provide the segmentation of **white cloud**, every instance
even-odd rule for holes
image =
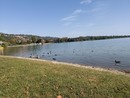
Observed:
[[[72,16],[65,17],[60,20],[62,21],[74,21],[76,19],[76,15],[70,15]]]
[[[68,26],[74,22],[78,17],[81,13],[85,13],[86,12],[81,9],[76,9],[78,10],[74,10],[70,15],[70,16],[65,17],[60,20],[60,21],[65,22],[64,25],[67,26]]]
[[[92,3],[92,0],[83,0],[79,3],[82,4],[88,4]]]
[[[101,8],[95,8],[85,11],[91,13],[92,12],[96,12],[101,11]]]
[[[78,9],[74,11],[73,12],[72,14],[74,15],[82,13],[84,13],[86,12],[81,9]]]
[[[76,9],[78,10],[74,10],[71,14],[70,16],[65,17],[60,20],[63,21],[73,21],[77,19],[75,18],[77,18],[79,14],[86,12],[81,9]]]

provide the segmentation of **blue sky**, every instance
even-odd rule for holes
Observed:
[[[94,35],[130,35],[130,0],[0,0],[0,32],[8,33],[21,34],[31,34],[43,36],[62,37],[72,37]]]

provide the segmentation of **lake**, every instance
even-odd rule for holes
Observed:
[[[130,38],[123,38],[121,39],[113,39],[105,40],[87,41],[78,42],[62,43],[56,43],[41,45],[26,46],[14,47],[8,47],[8,48],[4,50],[4,55],[14,56],[25,57],[29,57],[32,55],[36,55],[40,56],[40,59],[50,60],[54,60],[64,62],[80,64],[85,65],[83,66],[90,65],[95,67],[112,68],[120,70],[130,70]],[[122,63],[118,64],[115,64],[115,60],[118,60]]]

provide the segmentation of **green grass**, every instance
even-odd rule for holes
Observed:
[[[8,57],[1,57],[0,55],[0,98],[55,98],[59,95],[60,95],[64,98],[130,98],[130,79],[129,77],[124,75],[111,73],[112,72],[99,71],[91,69],[82,68],[70,66],[71,65],[56,64],[49,62],[37,61],[29,60],[19,59]]]
[[[0,46],[0,50],[3,50],[3,47]]]

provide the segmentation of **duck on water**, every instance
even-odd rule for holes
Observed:
[[[119,60],[115,60],[115,64],[120,64],[121,62]]]

